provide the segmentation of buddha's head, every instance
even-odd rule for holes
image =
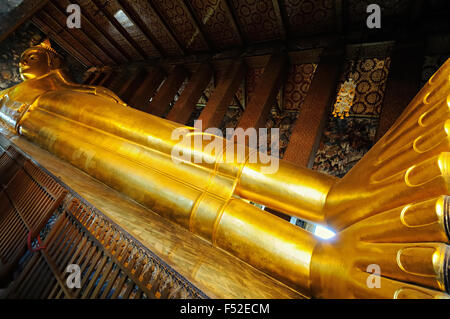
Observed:
[[[19,69],[21,77],[24,81],[30,79],[36,78],[46,74],[50,72],[51,70],[61,68],[61,60],[56,51],[52,48],[48,39],[38,45],[32,47],[23,52],[20,59],[19,65]]]

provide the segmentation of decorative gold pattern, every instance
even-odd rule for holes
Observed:
[[[340,84],[346,80],[351,72],[353,73],[352,79],[354,79],[356,86],[356,92],[353,105],[350,111],[350,115],[379,116],[381,112],[381,106],[388,76],[390,61],[390,57],[384,59],[378,58],[369,58],[359,60],[356,65],[356,70],[352,71],[354,60],[348,60],[345,66],[345,70],[341,77]]]
[[[325,128],[315,159],[313,169],[332,175],[340,177],[344,176],[365,154],[372,147],[379,122],[379,118],[389,70],[390,62],[390,58],[375,58],[359,59],[355,70],[351,70],[355,60],[347,60],[344,71],[341,76],[341,83],[347,78],[350,72],[354,71],[354,77],[356,84],[356,91],[352,107],[349,113],[350,118],[340,119],[335,119],[331,114]]]

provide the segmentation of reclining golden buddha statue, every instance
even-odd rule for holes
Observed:
[[[448,244],[450,233],[450,132],[450,59],[446,62],[419,92],[392,127],[353,168],[347,175],[339,179],[280,160],[278,171],[265,173],[263,161],[238,161],[236,156],[231,160],[222,160],[226,152],[204,153],[204,145],[186,146],[183,152],[206,159],[202,161],[173,161],[172,152],[178,141],[172,138],[173,131],[184,127],[191,139],[208,134],[128,107],[109,89],[76,84],[69,81],[61,68],[61,59],[47,42],[24,51],[19,66],[24,82],[0,92],[0,119],[11,131],[22,136],[164,217],[180,225],[308,297],[319,298],[449,298],[450,250]],[[329,226],[338,233],[332,239],[322,240],[311,233],[254,206],[249,201],[260,204],[291,216]],[[379,267],[378,285],[371,285],[371,267]],[[219,137],[207,136],[234,149],[237,145]]]

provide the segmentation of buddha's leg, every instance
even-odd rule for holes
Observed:
[[[266,174],[263,172],[265,165],[258,163],[247,163],[244,167],[236,187],[236,194],[240,196],[287,214],[311,221],[320,223],[324,222],[324,216],[323,209],[328,192],[337,179],[333,177],[313,171],[309,169],[293,165],[288,162],[280,160],[278,170],[273,174]]]
[[[329,189],[335,183],[336,179],[326,175],[293,165],[280,159],[278,169],[272,174],[263,173],[267,164],[261,162],[258,155],[256,163],[245,163],[219,158],[223,163],[216,166],[203,162],[198,164],[207,168],[217,169],[219,173],[236,179],[236,195],[291,215],[317,222],[323,222],[323,213],[322,208]],[[48,111],[123,138],[162,153],[170,155],[174,146],[180,141],[172,139],[172,134],[176,129],[184,126],[143,112],[114,103],[96,96],[68,91],[49,92],[40,98],[39,107]],[[198,145],[191,143],[192,154]],[[246,149],[244,153],[248,156],[250,150]],[[219,138],[225,145],[226,140]],[[200,144],[204,147],[205,141]],[[188,129],[193,132],[193,127]]]
[[[155,153],[142,146],[124,139],[87,126],[41,109],[35,108],[22,122],[21,131],[22,135],[108,185],[129,196],[163,216],[177,223],[257,268],[309,296],[310,282],[309,278],[311,257],[316,242],[311,234],[240,199],[232,199],[234,180],[221,175],[208,177],[209,171],[192,164],[187,164],[177,172],[171,157],[164,154]]]

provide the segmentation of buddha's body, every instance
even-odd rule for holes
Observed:
[[[428,86],[421,91],[422,96],[430,91],[428,110],[419,95],[417,102],[413,101],[394,129],[344,178],[340,180],[281,161],[275,174],[264,173],[264,164],[234,161],[220,161],[224,154],[216,154],[214,163],[175,162],[172,157],[173,146],[179,142],[171,138],[173,130],[183,126],[128,107],[107,89],[77,85],[68,81],[58,67],[52,67],[50,51],[38,47],[25,51],[22,61],[24,82],[0,93],[0,117],[9,128],[133,199],[294,288],[307,296],[318,297],[443,297],[448,286],[448,246],[447,212],[448,178],[446,174],[448,140],[440,124],[444,115],[448,119],[448,110],[442,103],[448,93],[448,63]],[[249,204],[245,200],[260,203],[279,211],[315,222],[328,224],[340,231],[332,242],[321,242],[307,232]],[[381,268],[382,288],[367,288],[367,265],[378,264]],[[412,144],[426,125],[431,125],[436,132],[431,142],[421,140]],[[38,57],[34,67],[24,68],[30,54]],[[193,147],[183,151],[200,153],[205,157],[211,156]],[[409,219],[414,227],[405,222],[405,210]],[[203,133],[186,128],[194,135]],[[418,117],[422,122],[415,128]],[[221,140],[227,148],[231,145]],[[43,66],[46,56],[47,68]]]

